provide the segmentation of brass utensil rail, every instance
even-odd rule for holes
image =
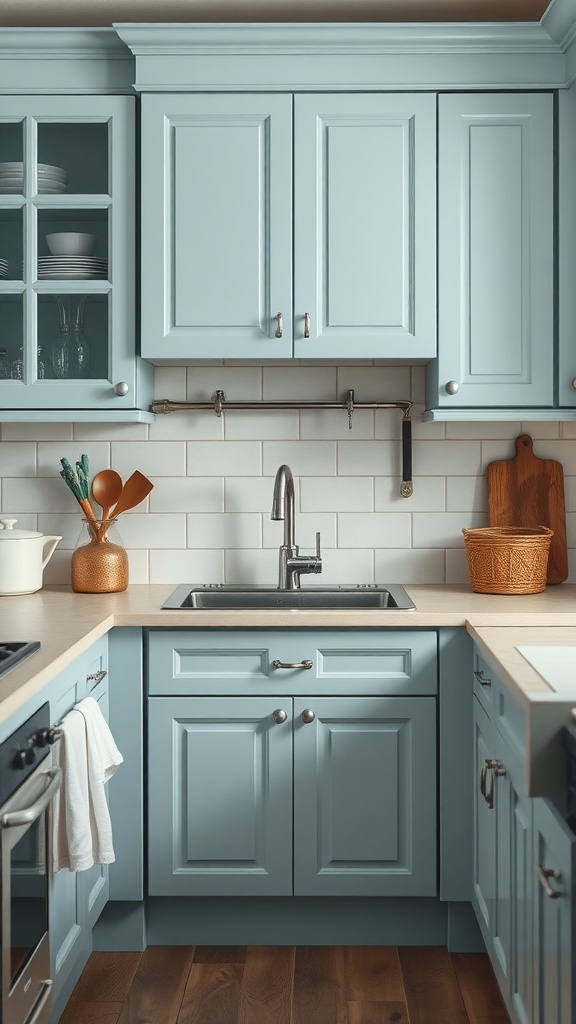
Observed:
[[[158,414],[166,414],[176,411],[212,411],[219,417],[227,410],[261,410],[314,409],[320,410],[329,409],[344,409],[348,416],[349,428],[352,429],[352,419],[355,409],[399,409],[403,410],[402,427],[402,476],[400,495],[406,498],[413,494],[412,465],[411,402],[407,401],[385,402],[356,402],[353,389],[348,389],[343,401],[287,400],[244,400],[230,401],[226,399],[223,390],[217,390],[210,401],[172,401],[168,399],[156,400],[151,404],[151,412]]]

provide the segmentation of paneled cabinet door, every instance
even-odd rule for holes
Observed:
[[[534,964],[535,998],[533,1024],[563,1024],[574,1020],[574,990],[576,969],[574,961],[575,941],[574,892],[576,837],[551,801],[537,799],[533,801],[534,849],[534,944],[537,954]]]
[[[134,313],[134,246],[135,224],[134,195],[134,100],[128,96],[73,96],[3,97],[0,115],[0,151],[3,160],[0,178],[0,407],[4,410],[99,410],[126,412],[138,406],[141,371],[147,376],[135,354]],[[8,177],[7,166],[15,167],[14,177]],[[75,250],[80,241],[87,249]]]
[[[266,360],[291,356],[292,347],[292,97],[288,95],[211,95],[161,94],[142,97],[142,355],[155,360],[246,357]]]
[[[438,187],[438,325],[440,342],[437,361],[427,368],[427,405],[446,408],[532,406],[553,405],[554,339],[554,180],[553,101],[552,94],[472,94],[439,96]]]
[[[294,96],[294,200],[295,204],[294,315],[294,355],[299,358],[432,358],[436,352],[436,243],[435,188],[436,182],[435,95],[434,94],[305,94]]]
[[[311,697],[294,699],[294,895],[436,896],[436,702],[434,698]]]
[[[496,818],[494,810],[494,793],[492,777],[487,774],[487,763],[493,754],[494,748],[495,732],[492,723],[476,697],[473,714],[474,746],[473,811],[474,817],[473,876],[472,904],[487,948],[491,945],[496,897]]]
[[[149,895],[292,895],[292,724],[291,699],[279,704],[277,697],[243,698],[162,697],[149,699]]]

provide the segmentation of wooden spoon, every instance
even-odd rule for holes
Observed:
[[[150,493],[154,485],[142,474],[137,470],[126,480],[117,503],[111,514],[115,518],[123,512],[136,506]]]
[[[123,488],[123,483],[122,479],[118,473],[111,469],[106,469],[96,473],[92,481],[91,492],[94,499],[102,508],[102,519],[109,519],[111,516],[111,511],[119,499]]]

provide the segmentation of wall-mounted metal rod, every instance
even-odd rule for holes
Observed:
[[[310,409],[323,410],[342,409],[347,412],[350,430],[352,427],[353,412],[358,409],[399,409],[403,410],[402,429],[402,479],[400,491],[402,497],[409,497],[413,494],[412,473],[411,428],[411,413],[412,403],[408,401],[384,402],[356,402],[353,389],[348,389],[343,401],[287,400],[243,400],[231,401],[226,399],[223,390],[217,390],[211,401],[172,401],[168,399],[156,400],[151,404],[151,412],[158,414],[165,414],[176,411],[213,411],[219,418],[226,410],[269,410]]]

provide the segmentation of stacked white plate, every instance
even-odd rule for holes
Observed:
[[[92,256],[43,256],[38,258],[38,279],[57,280],[68,279],[72,280],[97,279],[106,279],[108,272],[108,260]]]
[[[58,166],[40,163],[37,166],[38,192],[52,194],[63,193],[67,191],[67,172]],[[24,190],[24,168],[22,162],[16,161],[12,162],[0,162],[0,193],[7,194],[22,194]]]
[[[0,258],[0,277],[8,277],[8,267],[9,265],[7,259]]]

